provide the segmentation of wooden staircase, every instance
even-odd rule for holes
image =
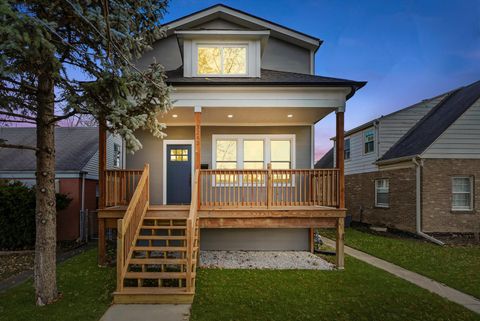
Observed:
[[[197,202],[192,202],[189,210],[173,208],[155,209],[150,208],[147,199],[146,206],[141,204],[141,200],[137,201],[135,195],[138,191],[140,195],[142,189],[146,189],[148,195],[148,184],[142,184],[141,178],[129,207],[132,206],[132,217],[129,222],[133,222],[135,217],[140,216],[134,233],[128,231],[133,229],[132,224],[126,225],[126,220],[130,218],[128,208],[123,220],[118,221],[117,262],[117,290],[114,294],[114,303],[192,303],[195,291],[195,273],[197,264],[199,248],[199,234],[197,210]],[[197,197],[195,191],[192,195],[192,200]],[[143,210],[134,211],[133,208],[143,208]],[[148,180],[148,167],[146,171]]]

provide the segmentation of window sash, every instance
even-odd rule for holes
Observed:
[[[375,148],[375,143],[374,145],[375,139],[375,132],[372,130],[368,130],[364,132],[364,153],[367,154],[373,152],[374,152]]]
[[[375,206],[380,207],[389,207],[389,180],[387,179],[377,179],[379,180],[375,180]]]
[[[196,47],[196,63],[197,75],[200,76],[243,76],[248,75],[249,71],[248,69],[249,65],[249,51],[248,44],[205,44],[199,43]],[[220,73],[201,73],[199,63],[199,52],[201,48],[218,48],[220,51]],[[244,61],[245,66],[244,67],[245,72],[239,73],[230,73],[225,71],[225,60],[226,60],[224,52],[226,48],[239,48],[244,49],[245,58]]]
[[[472,177],[452,177],[452,210],[473,210],[473,181]]]
[[[344,159],[346,160],[350,159],[350,139],[345,139],[344,144]]]

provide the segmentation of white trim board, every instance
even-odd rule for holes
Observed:
[[[195,153],[195,147],[194,140],[163,140],[162,164],[163,169],[162,178],[163,182],[162,183],[162,187],[163,191],[162,196],[162,201],[163,205],[167,205],[167,172],[166,168],[167,164],[167,145],[191,145],[191,171],[192,187],[194,182],[194,175]]]

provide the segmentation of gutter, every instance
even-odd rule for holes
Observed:
[[[443,246],[444,244],[443,242],[423,232],[422,233],[421,222],[422,213],[421,208],[421,173],[423,165],[423,160],[417,155],[410,160],[415,164],[416,170],[416,234],[436,244]]]

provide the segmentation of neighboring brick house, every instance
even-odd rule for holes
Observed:
[[[64,127],[55,129],[56,169],[56,192],[65,194],[72,200],[68,207],[57,214],[57,237],[59,241],[72,241],[83,238],[85,229],[82,228],[85,221],[84,214],[87,210],[92,211],[97,209],[98,181],[98,128],[92,127]],[[29,186],[35,185],[36,161],[34,151],[5,148],[0,148],[0,179],[20,181]],[[36,128],[0,127],[0,139],[5,140],[11,144],[35,146],[36,142]],[[109,135],[107,139],[107,167],[120,169],[124,167],[124,144],[119,136]]]
[[[471,233],[480,229],[480,211],[478,203],[480,194],[480,81],[421,102],[388,115],[378,118],[345,133],[346,207],[353,220],[371,224],[385,226],[416,233],[428,238],[425,233]],[[333,152],[324,156],[318,163],[328,163],[328,158],[335,159]]]

